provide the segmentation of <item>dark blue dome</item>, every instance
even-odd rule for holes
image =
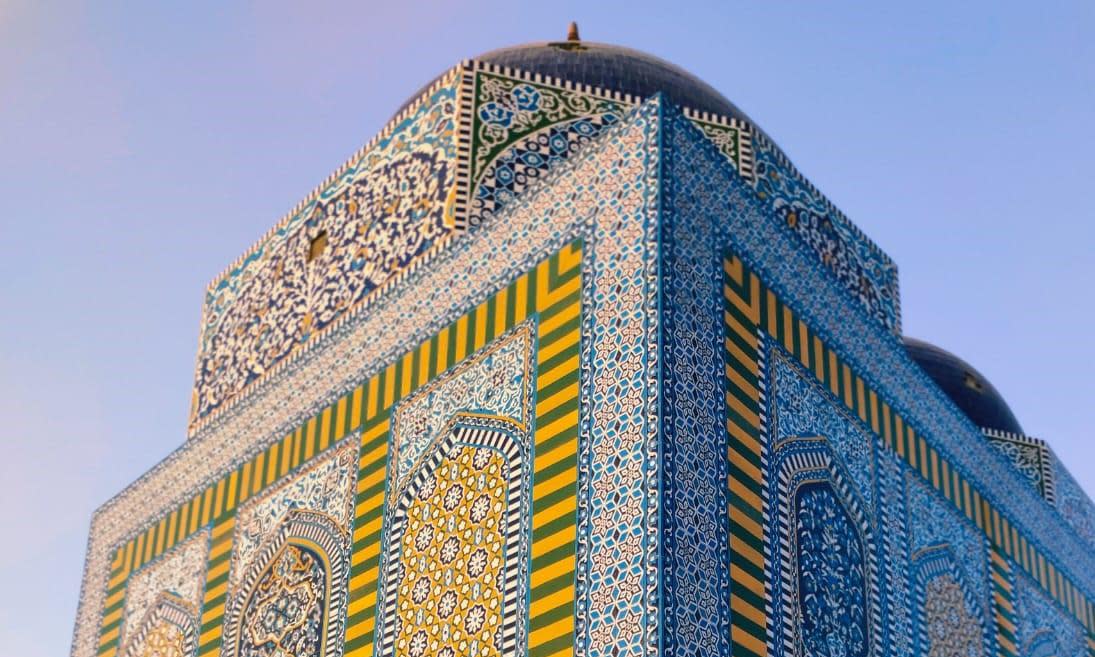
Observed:
[[[660,92],[677,105],[695,110],[743,120],[755,125],[745,114],[711,86],[683,69],[655,56],[620,46],[568,39],[568,41],[532,43],[493,50],[473,58],[491,64],[628,94],[644,99]],[[435,82],[436,78],[424,86],[402,105],[397,115],[416,101]]]
[[[661,59],[645,53],[619,46],[575,40],[569,41],[534,43],[498,49],[479,55],[476,59],[499,65],[645,98],[661,92],[673,103],[693,109],[749,121],[748,117],[711,86],[681,68]]]
[[[913,338],[904,337],[903,342],[908,355],[914,360],[974,424],[980,427],[1022,434],[1023,430],[1006,402],[992,384],[972,366],[952,353],[930,344]]]

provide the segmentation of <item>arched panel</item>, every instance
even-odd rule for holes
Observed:
[[[227,657],[335,657],[342,653],[346,603],[346,577],[348,573],[345,559],[348,537],[330,517],[320,513],[294,509],[286,517],[277,534],[265,544],[247,571],[241,589],[226,617],[223,654]]]
[[[238,654],[242,657],[272,657],[283,654],[300,655],[323,655],[323,634],[326,621],[329,584],[329,575],[323,555],[308,546],[287,542],[280,548],[258,579],[241,612]]]
[[[797,562],[797,595],[799,623],[799,641],[805,655],[845,655],[849,657],[864,657],[868,654],[866,569],[865,546],[853,520],[828,480],[803,482],[797,489],[794,498],[794,540],[796,548],[794,557]]]
[[[920,630],[919,635],[919,654],[925,657],[975,657],[985,654],[984,629],[979,619],[976,605],[956,563],[950,546],[941,545],[919,551],[913,555],[913,570],[916,582]]]
[[[526,601],[518,593],[520,577],[527,577],[527,547],[521,520],[523,481],[521,434],[511,422],[501,419],[460,417],[416,465],[410,483],[391,498],[398,500],[388,520],[387,537],[388,547],[383,572],[382,628],[377,650],[383,655],[518,655],[527,619]]]
[[[1022,654],[1028,657],[1057,657],[1060,653],[1056,636],[1051,630],[1048,629],[1037,632],[1025,646]]]
[[[880,607],[877,560],[873,531],[847,475],[834,459],[826,439],[817,437],[788,439],[776,445],[772,457],[775,479],[774,529],[779,541],[778,577],[774,582],[773,598],[781,601],[783,609],[775,655],[790,655],[867,657],[880,651]]]
[[[193,654],[197,643],[197,611],[194,606],[181,598],[168,592],[162,592],[157,598],[138,626],[137,630],[127,640],[121,654],[127,657],[188,657]]]

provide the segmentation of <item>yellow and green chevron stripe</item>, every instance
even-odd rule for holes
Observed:
[[[990,550],[990,559],[992,594],[994,612],[997,634],[997,642],[998,657],[1020,657],[1017,645],[1017,632],[1014,587],[1011,564],[995,547]]]
[[[760,413],[759,350],[756,330],[761,314],[761,295],[759,279],[746,271],[740,259],[732,258],[725,261],[723,279],[725,336],[724,340],[728,445],[728,488],[730,532],[731,626],[732,655],[746,657],[767,657],[767,597],[765,570],[762,493],[763,485],[764,455],[760,437]]]
[[[533,487],[528,654],[543,657],[573,653],[574,640],[574,591],[579,365],[582,242],[577,240],[565,247],[308,420],[304,424],[223,477],[114,551],[101,626],[98,655],[113,657],[118,650],[128,576],[197,531],[211,527],[211,541],[198,644],[199,656],[216,655],[220,649],[236,508],[351,433],[361,432],[352,544],[345,655],[373,655],[376,624],[376,599],[391,410],[394,404],[481,349],[513,327],[535,315],[537,328]]]
[[[760,330],[787,350],[879,438],[882,443],[939,492],[986,535],[993,550],[1017,564],[1090,632],[1095,631],[1095,606],[995,507],[917,431],[913,424],[896,411],[772,291],[738,258],[731,255],[724,260],[724,309],[730,475],[731,591],[734,616],[732,634],[734,655],[765,656],[764,570],[762,517],[763,453],[759,438],[762,386],[758,380],[759,362],[758,337]]]

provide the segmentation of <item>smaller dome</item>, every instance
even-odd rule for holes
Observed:
[[[907,353],[944,392],[967,417],[978,427],[1023,434],[1022,428],[1007,403],[992,384],[972,366],[957,356],[932,344],[909,337],[902,338]]]

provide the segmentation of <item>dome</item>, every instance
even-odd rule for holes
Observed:
[[[479,55],[476,59],[497,65],[509,67],[645,98],[661,92],[672,102],[684,107],[748,121],[748,117],[715,89],[685,70],[655,56],[620,46],[576,40],[569,41],[534,43],[498,49]]]
[[[903,337],[904,346],[908,354],[976,426],[1021,434],[1023,430],[1007,403],[992,384],[972,366],[955,355],[929,343],[908,337]]]
[[[578,38],[577,27],[572,22],[567,41],[531,43],[492,50],[473,58],[492,64],[645,98],[661,92],[672,102],[680,106],[746,121],[755,125],[744,113],[711,86],[680,67],[652,55],[620,46],[584,41]],[[401,111],[418,98],[432,82],[403,105]]]

